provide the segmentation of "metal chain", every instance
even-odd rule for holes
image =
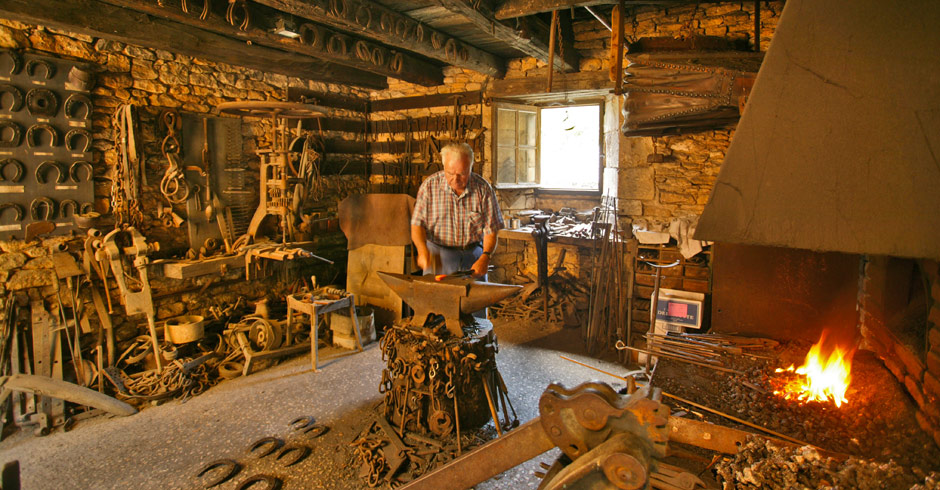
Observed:
[[[180,128],[181,120],[177,112],[169,110],[164,112],[161,119],[168,132],[161,145],[161,151],[169,163],[160,184],[160,191],[170,204],[180,204],[186,201],[190,192],[190,187],[185,175],[181,164],[180,149],[181,145],[177,137],[177,132]]]

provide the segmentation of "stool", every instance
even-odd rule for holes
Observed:
[[[350,294],[343,298],[336,300],[315,300],[308,294],[297,294],[287,296],[287,319],[288,325],[292,324],[293,311],[310,316],[311,327],[311,359],[313,371],[316,372],[318,368],[318,319],[320,315],[347,308],[349,309],[350,314],[356,339],[356,344],[360,353],[364,350],[361,341],[358,322],[355,309],[354,295]]]

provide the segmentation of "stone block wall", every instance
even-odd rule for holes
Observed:
[[[904,286],[885,279],[891,276],[887,271],[886,259],[882,257],[869,257],[865,262],[860,287],[860,322],[864,348],[871,350],[879,356],[909,394],[918,408],[916,418],[919,425],[940,447],[940,265],[935,261],[922,260],[918,264],[927,280],[927,301],[929,306],[925,338],[912,340],[920,345],[911,345],[910,341],[903,341],[886,327],[886,318],[883,296],[891,293],[891,289]]]

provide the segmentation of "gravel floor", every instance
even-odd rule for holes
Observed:
[[[301,356],[261,372],[222,383],[183,404],[175,401],[146,409],[133,416],[122,418],[100,417],[78,423],[69,433],[59,430],[45,437],[35,437],[30,430],[22,430],[0,443],[0,462],[19,459],[23,489],[67,488],[102,489],[202,489],[196,474],[207,462],[222,458],[234,459],[244,466],[239,474],[218,489],[234,489],[249,476],[261,473],[282,477],[285,488],[365,488],[366,484],[357,478],[358,466],[352,462],[348,444],[358,433],[382,397],[377,390],[383,364],[376,342],[363,352],[324,360],[318,373],[311,372],[308,356]],[[537,416],[537,400],[548,383],[561,382],[570,387],[599,377],[597,373],[558,358],[560,353],[614,372],[623,372],[622,366],[589,358],[585,354],[577,331],[535,326],[495,322],[501,350],[496,357],[521,422]],[[247,454],[252,442],[269,435],[312,447],[312,454],[304,460],[286,469],[271,457],[260,458]],[[554,450],[476,487],[480,489],[513,488],[536,488],[540,481],[533,475],[540,461],[551,462],[558,455]],[[296,436],[288,425],[293,419],[307,415],[332,429],[321,437]]]

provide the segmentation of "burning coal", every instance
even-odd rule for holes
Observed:
[[[851,380],[851,360],[855,348],[847,348],[827,342],[827,332],[824,331],[817,343],[813,345],[807,355],[803,365],[797,368],[792,365],[785,369],[777,369],[776,373],[791,373],[782,387],[773,393],[788,400],[796,400],[800,402],[817,401],[824,402],[831,401],[838,407],[848,402],[845,395]]]

